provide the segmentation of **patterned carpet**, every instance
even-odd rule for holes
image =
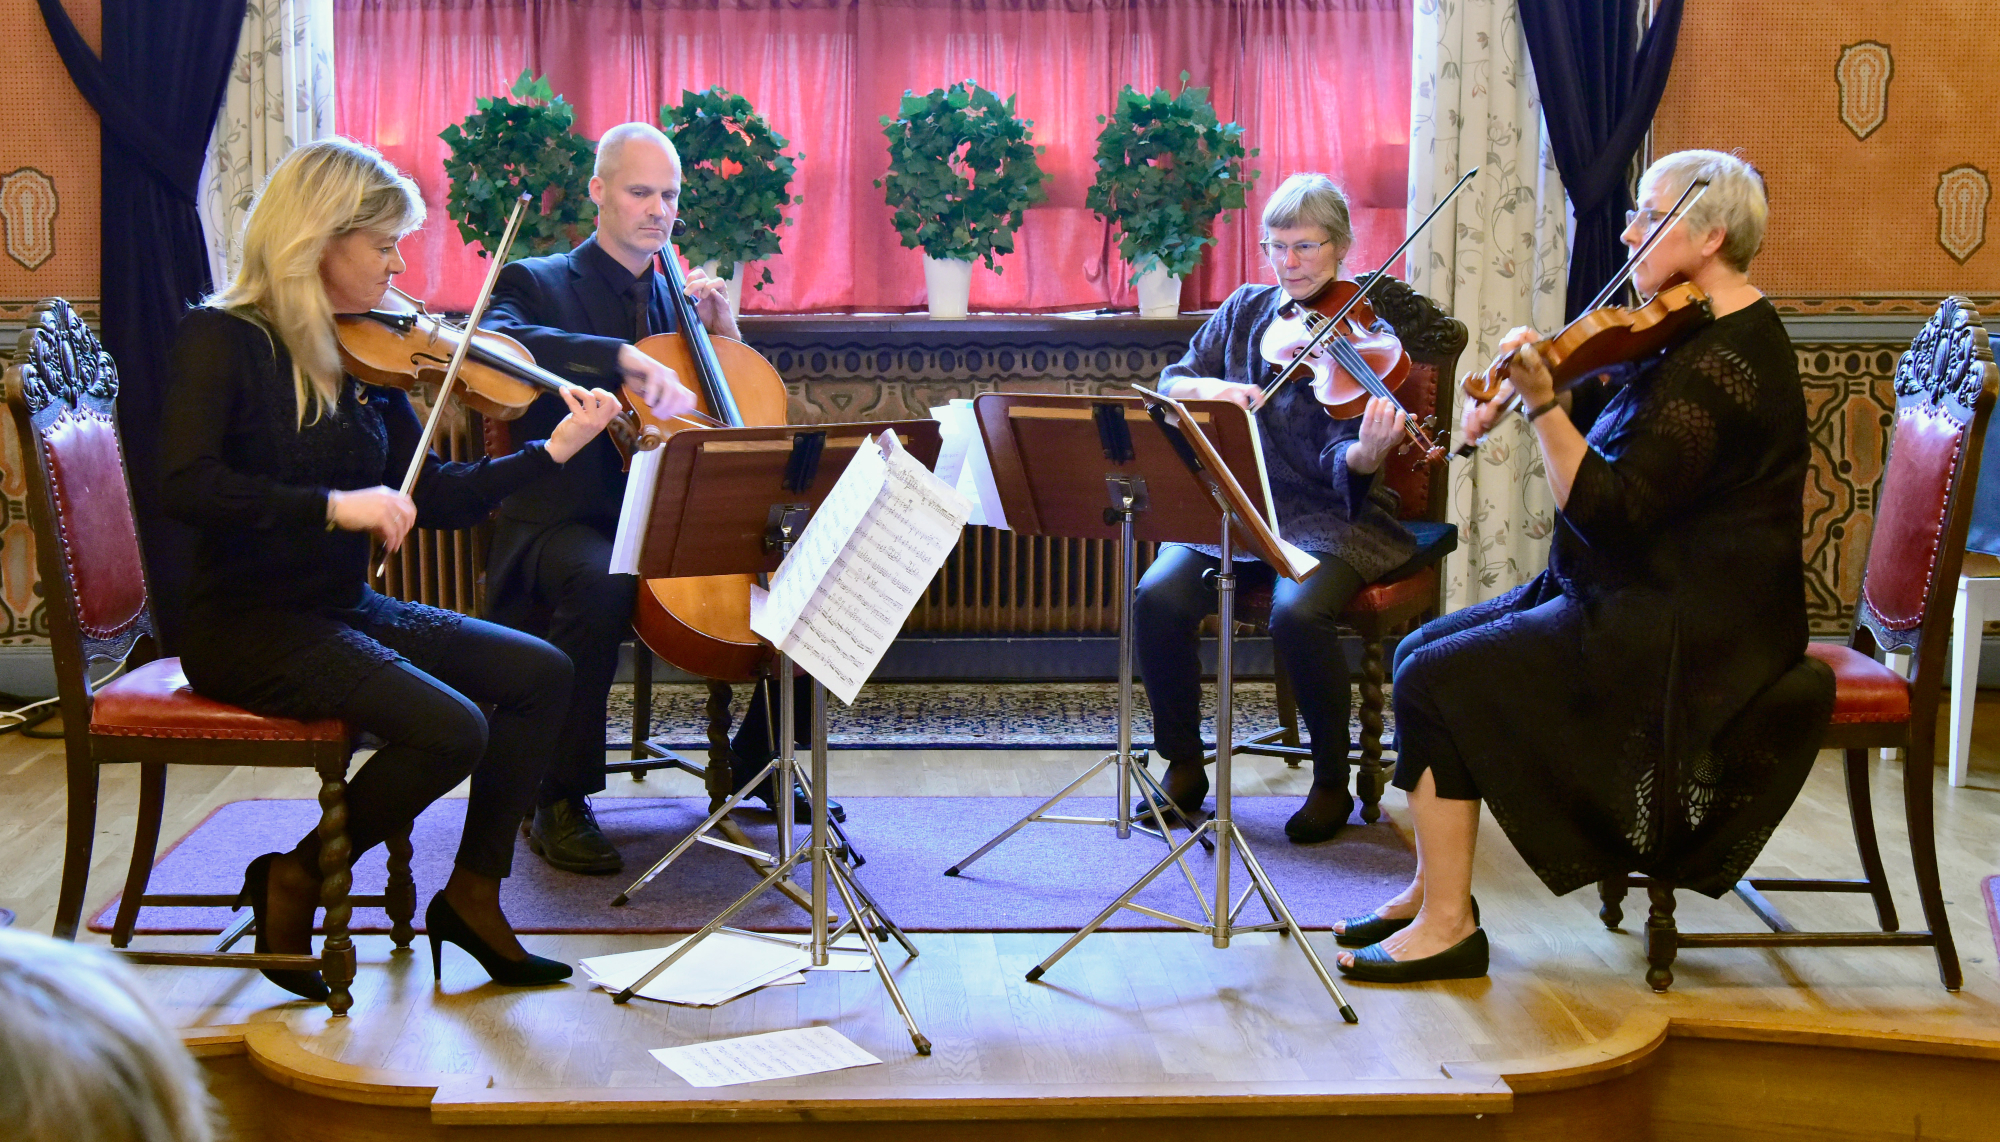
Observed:
[[[829,699],[829,744],[836,748],[1049,748],[1106,749],[1115,747],[1117,687],[1112,683],[1051,683],[873,684],[864,688],[853,708]],[[652,736],[676,748],[705,749],[706,687],[692,683],[654,686]],[[1240,739],[1278,725],[1274,683],[1245,681],[1234,688],[1236,734]],[[632,686],[623,683],[613,688],[607,726],[608,741],[629,740]],[[1134,742],[1140,747],[1151,745],[1153,727],[1143,688],[1135,687]],[[1213,689],[1204,688],[1204,735],[1213,742]],[[733,720],[741,718],[752,690],[749,686],[734,687]],[[1393,741],[1393,715],[1385,710],[1384,745]],[[1359,719],[1350,719],[1350,741],[1359,740]],[[1302,741],[1311,741],[1301,726]]]

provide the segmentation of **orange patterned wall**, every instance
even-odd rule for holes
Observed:
[[[88,320],[96,321],[100,278],[100,167],[98,118],[73,85],[47,34],[37,5],[24,0],[0,3],[0,43],[8,44],[7,65],[0,69],[0,360],[11,356],[16,334],[39,298],[61,295],[75,302]],[[0,519],[0,647],[46,643],[46,621],[40,609],[32,535],[25,514],[26,485],[19,442],[10,422],[0,429],[0,497],[4,497],[5,517]],[[93,49],[100,43],[100,0],[64,0],[65,7]]]
[[[1992,5],[1949,0],[1699,0],[1686,6],[1672,77],[1655,120],[1654,154],[1693,147],[1740,150],[1766,174],[1774,213],[1752,277],[1790,312],[1926,312],[1943,293],[2000,296],[2000,233],[1993,233],[1993,180],[2000,179],[2000,132],[1994,126],[1994,76],[2000,72],[2000,43],[1992,36]]]

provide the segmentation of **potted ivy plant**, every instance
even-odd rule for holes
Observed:
[[[891,160],[886,176],[875,183],[884,189],[903,246],[924,251],[928,302],[932,319],[963,319],[967,314],[972,263],[978,258],[997,274],[996,254],[1010,253],[1026,208],[1044,201],[1046,176],[1035,157],[1045,149],[1032,144],[1032,122],[1017,117],[1014,96],[1003,99],[968,80],[921,95],[906,90],[896,116],[881,117]]]
[[[684,180],[680,215],[688,229],[676,244],[688,261],[727,281],[731,309],[738,309],[744,275],[738,272],[746,263],[772,257],[782,248],[778,227],[792,223],[782,209],[801,200],[789,193],[799,156],[784,154],[788,141],[774,132],[746,99],[717,85],[701,92],[684,91],[681,105],[660,108],[660,123],[681,156]],[[774,280],[769,267],[763,268],[754,285],[758,291]]]
[[[1086,195],[1086,205],[1120,229],[1119,255],[1135,269],[1131,281],[1139,289],[1141,317],[1174,317],[1178,312],[1181,280],[1199,265],[1204,247],[1214,242],[1213,223],[1221,211],[1244,208],[1249,184],[1258,172],[1247,170],[1247,158],[1259,152],[1242,147],[1240,124],[1219,122],[1206,88],[1188,88],[1189,73],[1183,71],[1178,95],[1161,88],[1146,96],[1128,84],[1120,93],[1111,116],[1098,115],[1097,178]]]
[[[475,113],[439,133],[451,152],[444,165],[450,188],[446,206],[464,241],[490,257],[503,235],[514,202],[523,191],[537,195],[539,208],[526,214],[511,250],[504,252],[503,260],[568,251],[589,234],[596,214],[587,194],[594,149],[590,141],[574,133],[575,109],[554,93],[546,79],[523,70],[506,97],[478,98]]]

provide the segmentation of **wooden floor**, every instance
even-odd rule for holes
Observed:
[[[1488,979],[1408,988],[1347,987],[1362,1022],[1345,1027],[1296,948],[1271,936],[1246,936],[1224,951],[1191,934],[1094,935],[1036,985],[1022,975],[1061,941],[1051,934],[916,934],[920,958],[897,966],[898,978],[936,1054],[918,1058],[873,975],[828,972],[712,1010],[614,1004],[580,985],[517,992],[490,986],[470,959],[449,949],[443,986],[432,987],[427,954],[393,954],[386,936],[359,939],[362,966],[350,1019],[294,1001],[250,971],[140,967],[172,1021],[241,1050],[242,1024],[269,1024],[263,1040],[353,1067],[354,1082],[415,1083],[440,1122],[492,1122],[496,1102],[537,1102],[550,1121],[614,1121],[617,1106],[726,1104],[739,1116],[746,1102],[830,1098],[1044,1098],[1093,1092],[1343,1093],[1404,1101],[1403,1113],[1439,1096],[1505,1110],[1507,1074],[1558,1075],[1569,1063],[1633,1050],[1671,1024],[1696,1037],[1809,1039],[1814,1029],[1904,1042],[1952,1043],[2000,1059],[2000,976],[1978,882],[2000,870],[2000,694],[1983,707],[1971,788],[1949,789],[1937,770],[1940,861],[1966,982],[1959,994],[1943,991],[1929,950],[1716,950],[1684,954],[1671,993],[1656,997],[1643,984],[1642,901],[1633,899],[1626,932],[1602,929],[1593,892],[1551,898],[1488,819],[1483,829],[1475,883],[1496,955]],[[0,736],[0,902],[40,931],[52,923],[64,813],[62,743]],[[1058,751],[846,752],[831,758],[835,796],[1029,794],[1054,791],[1095,757]],[[828,1023],[886,1062],[880,1067],[697,1093],[645,1053],[652,1048],[811,1024]],[[1837,766],[1827,754],[1756,868],[1767,874],[1853,875],[1856,865]],[[165,834],[177,838],[218,805],[244,797],[311,796],[313,778],[293,771],[174,770]],[[118,890],[128,849],[135,772],[108,769],[89,907]],[[1906,925],[1920,921],[1901,824],[1900,762],[1873,763],[1883,849]],[[1800,927],[1870,927],[1866,898],[1802,897],[1783,901]],[[1739,903],[1684,896],[1678,916],[1686,930],[1760,930]],[[527,936],[531,951],[566,959],[657,944],[659,937]],[[1273,760],[1239,760],[1238,793],[1303,793],[1305,775]],[[643,784],[617,777],[610,796],[698,792],[692,779],[656,775]],[[1117,843],[1106,830],[1075,830],[1077,845]],[[1077,892],[1106,900],[1122,885],[1078,884]],[[1313,942],[1330,961],[1334,943],[1323,932]]]

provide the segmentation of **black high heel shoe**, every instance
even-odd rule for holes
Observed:
[[[434,896],[425,913],[426,929],[431,947],[435,981],[441,982],[441,944],[448,942],[460,947],[473,957],[496,983],[508,986],[530,986],[554,983],[570,977],[574,969],[566,963],[532,955],[521,961],[509,960],[487,945],[460,916],[440,892]]]
[[[1490,949],[1484,928],[1475,928],[1473,933],[1449,949],[1431,956],[1407,961],[1397,961],[1379,944],[1370,945],[1355,953],[1353,963],[1336,965],[1343,975],[1359,981],[1394,984],[1484,977],[1488,974]]]
[[[1416,918],[1390,918],[1381,916],[1377,911],[1365,915],[1345,918],[1340,922],[1346,925],[1346,930],[1334,933],[1337,943],[1342,947],[1363,948],[1376,943],[1409,926]],[[1475,925],[1480,923],[1479,909],[1475,896],[1471,901],[1471,910]]]
[[[282,854],[272,852],[254,859],[246,869],[244,884],[232,910],[239,910],[247,904],[252,910],[256,928],[253,950],[259,953],[270,952],[267,935],[268,887],[270,863]],[[330,996],[330,992],[319,971],[296,969],[262,969],[262,974],[274,984],[307,1000],[324,1003]]]

